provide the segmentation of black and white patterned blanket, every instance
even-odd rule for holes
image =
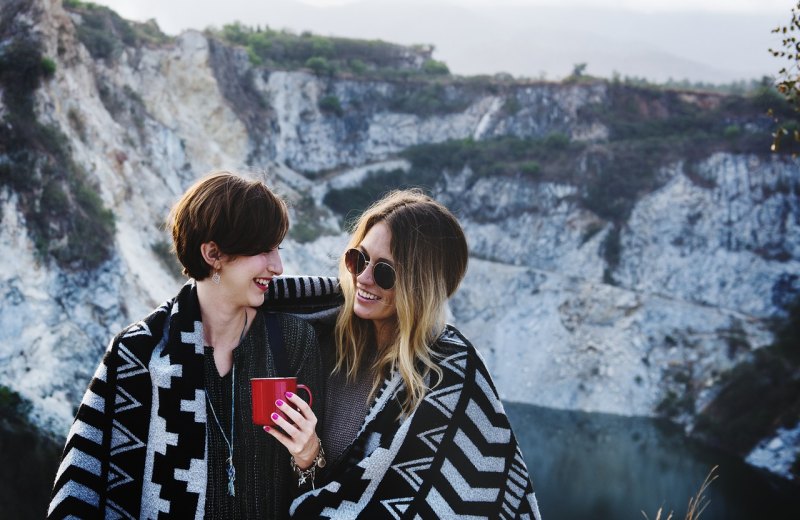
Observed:
[[[143,320],[127,327],[111,341],[82,401],[68,437],[56,477],[47,518],[203,518],[207,483],[206,397],[204,390],[204,337],[195,281],[188,281],[176,297],[164,303]],[[330,279],[305,279],[302,287],[279,282],[268,291],[274,298],[287,299],[299,294],[313,302],[313,296],[333,293]],[[288,486],[290,472],[288,463],[276,466],[270,485],[274,491],[279,480]],[[305,348],[303,343],[287,344],[288,349]],[[288,477],[280,480],[277,473],[284,470]],[[271,375],[274,367],[268,366],[263,368]],[[302,370],[292,364],[292,370]]]
[[[398,420],[404,387],[398,372],[385,381],[354,442],[342,457],[341,462],[326,475],[325,485],[302,495],[293,502],[290,512],[296,518],[377,519],[382,518],[541,519],[528,470],[505,412],[484,362],[474,347],[453,326],[448,326],[433,347],[443,378],[406,420]],[[283,299],[283,311],[323,317],[326,309],[341,303],[336,294],[299,297],[300,291],[289,287],[304,287],[315,278],[286,279],[286,292],[296,296]],[[337,291],[335,280],[318,285]]]
[[[204,392],[203,337],[195,283],[189,282],[182,288],[177,297],[163,304],[146,318],[128,327],[113,339],[83,399],[67,438],[62,461],[57,473],[48,518],[63,518],[71,515],[81,518],[155,518],[165,512],[185,518],[202,518],[206,479],[206,408]]]

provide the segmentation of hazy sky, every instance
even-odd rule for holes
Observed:
[[[142,21],[154,18],[165,32],[173,35],[187,29],[202,29],[235,21],[300,32],[306,29],[318,34],[382,40],[406,44],[420,43],[436,45],[435,58],[445,61],[457,74],[490,74],[507,71],[517,76],[560,78],[570,73],[576,63],[588,63],[587,73],[609,78],[614,73],[663,81],[669,78],[720,83],[774,74],[782,65],[766,51],[781,42],[770,30],[789,21],[794,0],[221,0],[92,0],[108,6],[127,19]]]

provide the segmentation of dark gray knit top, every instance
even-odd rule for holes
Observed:
[[[329,374],[327,390],[323,430],[326,434],[321,438],[330,469],[338,462],[343,454],[355,439],[368,412],[370,404],[369,395],[372,388],[373,378],[372,364],[374,360],[374,355],[368,355],[364,361],[356,381],[350,382],[344,373],[332,373],[336,358],[335,345],[331,329],[329,334],[321,335],[320,340],[320,345],[325,373]]]
[[[212,347],[205,348],[205,383],[210,400],[207,404],[208,462],[207,497],[205,507],[206,519],[272,519],[287,518],[289,503],[297,493],[297,481],[290,468],[288,451],[259,426],[252,424],[250,377],[298,376],[298,382],[308,385],[320,399],[315,399],[312,407],[317,416],[323,416],[325,384],[314,331],[305,321],[285,314],[276,314],[280,321],[290,374],[277,374],[269,346],[264,312],[259,310],[248,332],[234,351],[234,360],[236,381],[232,381],[233,370],[221,378],[214,363]],[[212,404],[225,435],[230,441],[232,383],[235,388],[234,445],[234,465],[236,469],[235,497],[229,497],[227,469],[228,447],[211,411]]]

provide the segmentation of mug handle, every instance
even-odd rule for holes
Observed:
[[[297,389],[300,389],[305,390],[309,397],[308,402],[309,406],[312,406],[313,402],[313,398],[310,388],[303,384],[297,384]]]

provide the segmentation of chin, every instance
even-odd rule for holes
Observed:
[[[370,312],[366,311],[358,306],[355,306],[353,310],[354,314],[359,318],[366,320],[367,320],[371,319]]]

